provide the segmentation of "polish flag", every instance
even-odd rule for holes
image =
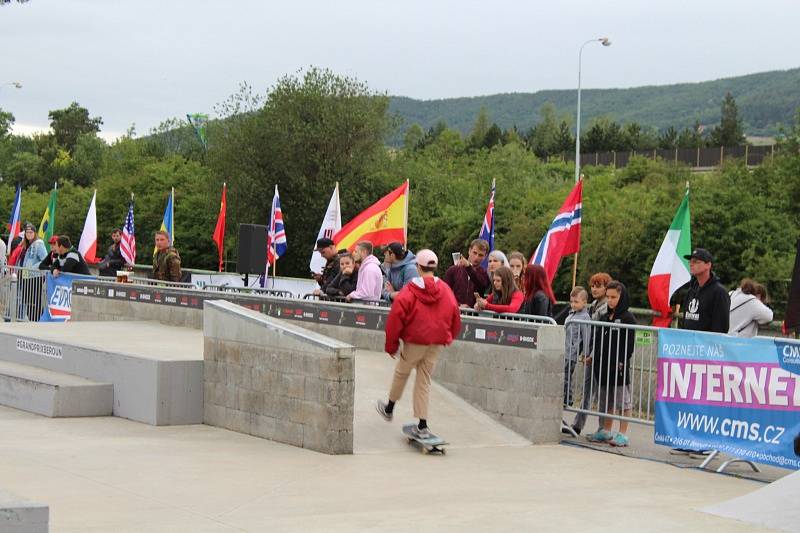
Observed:
[[[675,291],[690,281],[691,277],[689,270],[688,261],[684,257],[692,252],[691,242],[689,196],[689,188],[686,193],[677,211],[661,246],[651,271],[648,286],[648,295],[651,308],[661,315],[653,317],[653,325],[659,327],[669,327],[671,320],[671,313],[670,300]]]
[[[96,200],[96,191],[95,189],[87,214],[84,227],[79,241],[78,250],[84,258],[87,263],[96,263],[99,261],[96,256],[97,244]]]

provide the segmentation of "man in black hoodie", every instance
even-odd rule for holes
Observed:
[[[721,283],[712,270],[713,257],[708,250],[701,248],[696,248],[691,254],[684,256],[689,262],[689,267],[692,278],[688,284],[688,291],[684,297],[682,309],[684,314],[681,324],[681,329],[722,333],[727,333],[729,329],[730,299],[727,290]]]
[[[727,290],[722,284],[712,270],[713,257],[709,251],[703,248],[695,248],[691,254],[683,256],[689,261],[689,268],[692,278],[686,286],[688,290],[684,296],[682,308],[684,314],[680,324],[680,329],[721,333],[725,334],[729,331],[730,313],[730,297]],[[675,448],[673,452],[677,454],[696,453],[706,456],[710,450],[696,450],[685,448]]]

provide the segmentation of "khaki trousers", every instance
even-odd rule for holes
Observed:
[[[413,395],[413,405],[414,417],[427,420],[431,380],[431,376],[434,370],[437,359],[443,347],[442,345],[422,345],[403,342],[403,347],[398,358],[388,399],[395,403],[400,399],[412,369],[416,369],[416,374]]]

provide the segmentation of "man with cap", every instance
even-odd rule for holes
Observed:
[[[383,300],[393,301],[401,289],[410,282],[413,278],[418,276],[416,265],[415,256],[410,250],[406,250],[401,242],[391,242],[384,250],[384,269],[387,279],[382,294]]]
[[[689,260],[689,269],[692,277],[688,285],[688,290],[684,298],[682,308],[684,314],[681,324],[681,329],[722,333],[727,333],[729,329],[730,299],[727,290],[721,283],[712,270],[713,257],[709,251],[703,248],[695,248],[691,254],[683,256]]]
[[[691,253],[683,257],[688,260],[691,279],[684,287],[688,288],[683,300],[682,308],[684,314],[679,328],[690,330],[722,333],[727,334],[729,329],[730,301],[729,294],[712,270],[713,257],[709,251],[703,248],[695,248]],[[710,450],[697,450],[686,448],[676,448],[670,453],[679,454],[695,453],[707,456]]]
[[[337,249],[333,240],[329,238],[324,237],[317,240],[316,246],[317,250],[320,254],[327,262],[321,274],[313,273],[314,278],[321,287],[313,292],[319,295],[324,295],[327,287],[331,282],[339,273],[339,265]]]
[[[452,290],[445,282],[433,275],[439,262],[434,252],[424,249],[416,254],[416,267],[420,277],[416,277],[399,292],[394,301],[385,326],[385,351],[393,358],[398,358],[387,402],[377,401],[377,410],[385,420],[392,421],[395,403],[400,399],[412,368],[416,370],[413,398],[414,417],[420,419],[413,432],[419,438],[424,439],[432,436],[427,423],[431,377],[439,354],[444,346],[450,345],[460,332],[461,322],[459,307]],[[403,343],[400,349],[400,339]]]

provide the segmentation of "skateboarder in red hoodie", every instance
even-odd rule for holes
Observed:
[[[402,289],[394,300],[385,328],[385,350],[393,359],[399,354],[387,403],[378,400],[377,411],[388,421],[392,420],[395,403],[400,399],[412,368],[416,370],[413,398],[414,417],[420,420],[413,432],[417,438],[426,439],[432,436],[427,424],[431,377],[439,354],[443,347],[451,344],[460,331],[461,321],[458,304],[452,291],[446,283],[434,275],[438,262],[435,252],[425,249],[419,251],[416,256],[417,269],[420,276],[415,278]],[[404,344],[400,350],[400,339]]]

